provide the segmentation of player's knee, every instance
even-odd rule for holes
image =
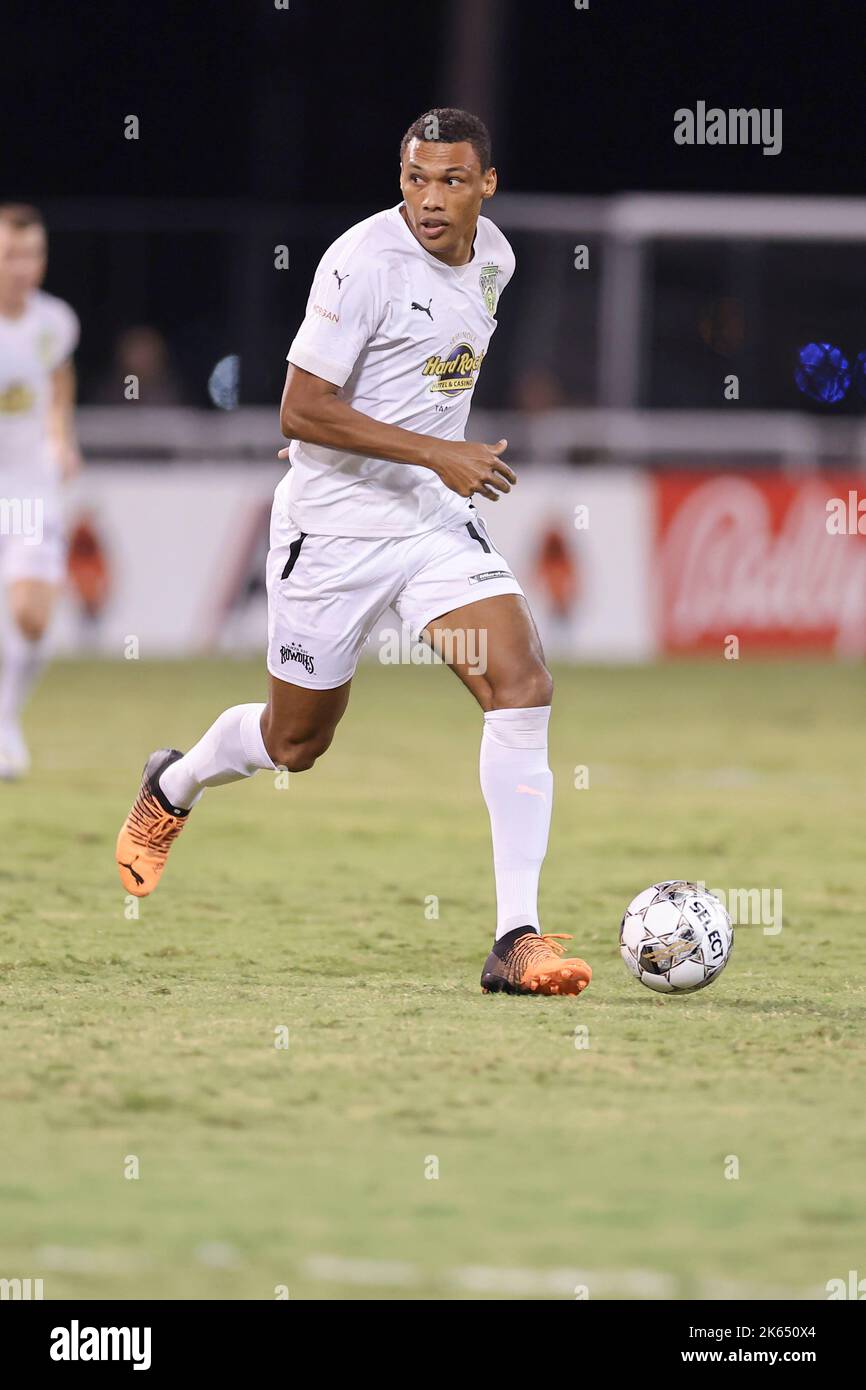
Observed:
[[[491,709],[502,708],[531,708],[544,706],[552,704],[553,688],[553,678],[543,663],[538,663],[521,672],[514,674],[492,683],[491,688],[492,698]]]
[[[43,637],[46,629],[46,620],[42,614],[24,609],[13,614],[15,624],[21,635],[28,641],[37,642]]]
[[[268,753],[275,765],[291,772],[297,772],[310,769],[316,761],[329,747],[333,738],[333,730],[327,729],[303,735],[299,735],[283,731],[268,732],[264,739]]]

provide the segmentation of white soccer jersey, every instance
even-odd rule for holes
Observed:
[[[71,307],[57,297],[38,291],[33,293],[23,314],[16,319],[0,315],[0,488],[6,491],[4,482],[23,481],[27,487],[48,483],[57,476],[57,462],[48,437],[47,428],[51,395],[51,374],[75,350],[79,335],[79,322]]]
[[[463,440],[474,387],[496,323],[497,299],[513,274],[516,259],[507,239],[489,219],[479,217],[472,258],[465,266],[449,267],[422,247],[405,222],[397,205],[354,225],[331,245],[318,266],[303,321],[286,360],[338,386],[346,403],[377,420],[443,439]],[[278,501],[304,533],[375,538],[419,533],[473,516],[470,500],[450,491],[429,468],[364,457],[294,440],[290,446],[291,469],[277,490]]]

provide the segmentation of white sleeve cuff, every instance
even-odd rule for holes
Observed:
[[[339,387],[343,386],[351,374],[352,368],[322,356],[306,347],[293,343],[287,355],[287,361]]]

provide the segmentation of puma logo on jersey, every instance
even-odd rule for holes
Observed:
[[[335,268],[332,273],[338,282],[338,289],[341,289],[342,283],[345,278],[348,278],[349,273],[341,277]]]
[[[428,306],[424,306],[412,300],[411,309],[416,310],[426,313],[432,322],[433,320],[430,305],[432,305],[432,296],[428,302]]]

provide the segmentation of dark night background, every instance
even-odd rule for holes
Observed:
[[[408,121],[429,105],[449,104],[455,31],[466,22],[474,1],[356,0],[292,0],[288,12],[274,10],[273,0],[134,0],[72,5],[44,0],[19,9],[4,32],[3,180],[8,191],[40,195],[213,195],[379,203],[394,176],[395,146]],[[709,4],[592,0],[590,10],[576,13],[570,0],[497,0],[487,42],[496,62],[494,152],[505,186],[521,191],[600,192],[630,189],[859,193],[863,186],[862,6],[760,3]],[[672,111],[699,98],[716,105],[784,107],[785,147],[772,159],[720,148],[711,162],[672,143]],[[144,138],[136,147],[121,140],[121,117],[131,110],[141,115]]]
[[[140,0],[72,6],[40,0],[7,18],[2,55],[3,122],[2,197],[33,200],[46,208],[52,234],[51,288],[79,307],[86,329],[79,356],[84,400],[106,367],[108,346],[127,323],[152,322],[166,336],[191,400],[202,404],[202,362],[240,349],[247,400],[270,401],[279,390],[285,350],[301,315],[312,271],[326,244],[350,223],[397,201],[398,138],[411,120],[430,105],[471,104],[490,123],[502,191],[587,194],[639,191],[861,194],[863,186],[862,8],[858,5],[654,3],[590,0],[589,11],[575,11],[571,0],[444,0],[438,4],[408,0],[291,0],[289,11],[275,10],[273,0]],[[784,149],[773,158],[754,148],[683,148],[673,141],[673,111],[701,100],[709,105],[784,108]],[[282,238],[292,247],[292,271],[276,289],[255,268]],[[506,399],[507,353],[482,388]],[[139,142],[123,139],[123,118],[133,112],[142,122]],[[804,340],[833,326],[812,328],[810,310],[790,331]],[[473,62],[466,34],[486,61]]]

